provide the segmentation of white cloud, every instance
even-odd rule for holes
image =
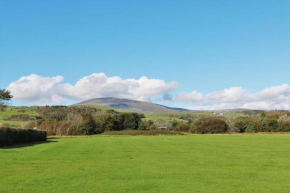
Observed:
[[[191,109],[208,110],[216,109],[239,108],[259,109],[268,110],[277,109],[281,109],[290,110],[290,87],[287,83],[279,86],[274,86],[253,94],[247,93],[247,91],[240,87],[234,87],[220,91],[216,91],[203,95],[195,91],[188,93],[183,93],[177,94],[173,100],[179,102],[189,103],[195,105],[191,107]]]
[[[175,101],[189,103],[198,103],[202,101],[204,97],[202,94],[196,91],[191,91],[193,92],[187,93],[183,92],[179,94],[176,95],[174,99]]]
[[[22,77],[17,81],[11,83],[7,88],[14,96],[14,100],[30,104],[62,104],[71,100],[84,100],[103,97],[118,97],[138,100],[149,101],[151,97],[160,96],[171,92],[177,88],[178,84],[175,82],[165,82],[164,80],[156,79],[150,79],[144,76],[139,79],[123,79],[117,76],[111,77],[106,76],[104,73],[95,73],[91,75],[83,77],[74,85],[62,83],[64,78],[60,76],[54,77],[42,77],[34,74]]]
[[[290,109],[290,86],[287,84],[266,88],[256,93],[248,93],[244,88],[238,87],[233,87],[219,91],[214,91],[204,95],[197,91],[177,93],[175,96],[171,94],[180,86],[175,82],[168,82],[158,79],[150,79],[144,76],[138,79],[123,79],[117,76],[109,77],[102,73],[96,73],[84,77],[77,81],[74,85],[67,83],[63,83],[64,79],[62,76],[50,77],[44,77],[33,74],[28,76],[24,76],[9,85],[7,89],[11,91],[14,96],[13,100],[26,104],[34,105],[55,104],[64,104],[73,101],[81,101],[94,98],[109,97],[114,97],[125,98],[144,101],[161,101],[168,105],[176,103],[181,104],[188,104],[191,109],[208,110],[216,109],[239,108],[262,109],[266,110],[277,109]]]
[[[33,74],[29,76],[24,76],[22,77],[18,80],[10,84],[7,89],[12,92],[13,97],[14,95],[13,100],[15,100],[20,101],[24,103],[35,104],[44,104],[49,103],[58,104],[62,103],[66,101],[66,99],[60,96],[55,89],[56,88],[58,84],[62,82],[64,78],[62,76],[50,77],[42,77],[35,74]]]

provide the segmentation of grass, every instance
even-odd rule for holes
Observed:
[[[2,125],[6,125],[6,124],[10,126],[22,126],[30,122],[28,121],[6,121],[0,120],[0,127]]]
[[[30,115],[31,117],[38,116],[38,113],[35,111],[37,107],[17,107],[9,106],[6,110],[2,111],[0,111],[0,126],[6,125],[13,126],[23,126],[31,121],[18,121],[2,120],[9,117],[13,115]]]
[[[40,193],[47,192],[144,192],[170,192],[174,193],[197,192],[289,192],[290,186],[290,135],[186,135],[182,136],[99,136],[49,139],[50,143],[46,143],[18,148],[0,149],[0,192],[36,192]]]
[[[234,118],[242,116],[246,116],[245,115],[244,113],[226,113],[223,115],[227,118]]]
[[[0,111],[0,118],[3,118],[8,117],[12,115],[21,115],[25,114],[33,116],[37,116],[39,114],[35,111],[36,109],[36,107],[9,107],[8,109],[4,111]]]
[[[183,133],[181,132],[173,131],[157,130],[124,130],[120,131],[107,131],[102,134],[103,135],[129,135],[133,136],[142,135],[146,136],[153,135],[183,135]]]

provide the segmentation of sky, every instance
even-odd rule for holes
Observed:
[[[290,0],[246,0],[240,1],[226,0],[148,0],[144,1],[98,0],[51,0],[47,1],[29,0],[0,0],[0,87],[10,90],[13,95],[12,105],[72,104],[86,99],[105,97],[116,97],[153,102],[170,106],[197,109],[249,108],[266,110],[275,109],[290,109]]]

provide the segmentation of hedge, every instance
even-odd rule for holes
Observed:
[[[13,145],[30,143],[35,142],[39,142],[46,141],[47,139],[47,133],[44,131],[40,131],[28,129],[29,130],[19,129],[14,129],[6,127],[4,128],[0,128],[0,147],[9,146]]]

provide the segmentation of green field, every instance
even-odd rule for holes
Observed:
[[[187,135],[185,136],[100,136],[50,139],[48,143],[16,148],[0,149],[0,192],[39,192],[136,192],[170,192],[174,193],[197,192],[289,192],[290,186],[290,135]]]
[[[9,108],[4,111],[0,111],[0,126],[6,125],[13,126],[23,126],[29,122],[31,121],[17,121],[5,120],[3,119],[10,117],[8,116],[17,115],[27,115],[31,116],[31,120],[33,121],[33,117],[38,116],[38,113],[35,111],[37,107],[14,107],[10,106]]]
[[[38,115],[36,111],[35,112],[36,108],[37,107],[9,107],[8,109],[4,111],[0,111],[0,118],[3,118],[8,117],[12,115],[21,115],[25,114],[27,115],[36,116]]]

